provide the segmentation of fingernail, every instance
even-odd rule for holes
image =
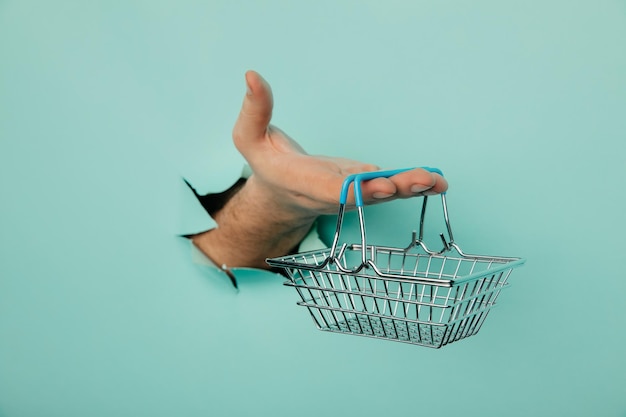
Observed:
[[[373,197],[377,199],[382,199],[387,198],[392,196],[394,194],[390,193],[376,192],[374,194],[373,192]]]
[[[417,193],[425,191],[431,188],[431,186],[427,186],[415,184],[416,185],[411,186],[410,190],[414,193]]]
[[[246,73],[245,77],[244,77],[246,85],[246,95],[248,96],[252,96],[253,93],[248,80],[248,73]]]

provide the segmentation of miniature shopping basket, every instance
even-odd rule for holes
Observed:
[[[361,181],[380,177],[390,177],[405,169],[357,174],[346,178],[342,188],[336,230],[331,248],[301,253],[267,260],[268,265],[284,269],[289,279],[285,284],[296,289],[301,299],[298,305],[306,307],[320,330],[382,339],[437,348],[476,334],[480,329],[501,291],[508,286],[507,281],[512,270],[524,263],[524,259],[516,258],[464,254],[454,240],[449,220],[445,193],[441,195],[443,212],[448,238],[440,235],[444,248],[438,251],[430,250],[423,241],[427,196],[423,197],[419,233],[412,232],[411,242],[407,247],[401,248],[374,245],[366,242]],[[339,243],[349,187],[352,183],[360,226],[361,243]],[[442,173],[435,168],[424,168],[432,172]]]

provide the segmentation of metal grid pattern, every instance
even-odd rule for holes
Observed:
[[[342,248],[340,262],[328,262],[330,249],[285,257],[283,261],[300,267],[287,269],[290,280],[285,285],[295,287],[302,300],[298,304],[307,308],[319,330],[379,338],[437,348],[472,335],[478,332],[502,289],[506,287],[512,268],[507,266],[513,259],[464,256],[450,256],[408,253],[404,250],[382,247],[368,246],[368,253],[372,254],[373,267],[361,269],[358,273],[344,273],[351,263],[351,258],[361,256],[360,244]],[[326,264],[323,270],[307,269],[307,265],[313,267]],[[423,281],[424,278],[438,282]]]
[[[418,233],[414,230],[409,246],[402,248],[368,245],[367,241],[361,189],[361,181],[382,177],[390,177],[408,169],[355,174],[347,177],[342,187],[336,228],[331,248],[266,260],[268,264],[285,270],[290,280],[284,284],[296,288],[301,300],[298,304],[307,308],[318,328],[325,331],[364,336],[436,348],[473,335],[479,331],[500,293],[506,286],[512,269],[524,263],[524,259],[465,254],[455,242],[449,219],[445,193],[441,194],[442,210],[448,238],[439,234],[444,247],[439,251],[430,250],[423,241],[427,196],[423,197]],[[353,182],[361,239],[360,244],[338,244],[346,208],[347,193]],[[424,168],[441,175],[441,171],[434,168]]]

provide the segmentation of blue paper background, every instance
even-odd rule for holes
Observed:
[[[447,416],[626,416],[626,315],[623,247],[626,108],[626,5],[623,1],[448,1],[374,1],[42,2],[3,0],[0,11],[0,416],[312,416],[413,414]],[[345,156],[392,168],[424,164],[443,168],[450,182],[449,204],[457,239],[467,251],[527,257],[527,265],[512,274],[512,285],[477,336],[438,350],[318,332],[290,289],[270,274],[247,273],[237,294],[225,279],[190,261],[188,244],[175,237],[183,199],[176,191],[182,173],[206,190],[228,186],[243,163],[230,143],[230,131],[244,92],[243,73],[248,69],[258,69],[273,85],[276,102],[274,122],[300,141],[309,152]],[[414,224],[415,202],[407,201],[368,209],[372,238],[385,243],[405,243]]]

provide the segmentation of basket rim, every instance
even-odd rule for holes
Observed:
[[[334,257],[322,267],[318,265],[304,263],[293,260],[298,257],[304,257],[324,254],[324,261],[330,257],[331,248],[325,248],[274,258],[269,258],[265,261],[271,266],[286,269],[290,269],[326,272],[336,274],[341,274],[359,277],[389,279],[393,279],[401,282],[416,283],[448,287],[452,287],[479,279],[487,275],[491,275],[509,269],[513,269],[522,265],[526,262],[526,258],[461,254],[454,259],[474,259],[486,261],[490,259],[497,260],[499,264],[492,268],[480,271],[464,276],[451,279],[443,279],[420,277],[409,275],[394,274],[382,272],[371,260],[368,260],[369,267],[375,272],[375,276],[354,272],[347,273],[342,271],[333,270],[327,267],[334,262]],[[372,245],[368,245],[368,248],[378,248],[391,251],[404,252],[404,249],[387,247]],[[341,247],[353,250],[355,248],[361,248],[361,244],[345,244]],[[447,258],[447,256],[442,255],[432,255],[424,254],[424,256]]]

